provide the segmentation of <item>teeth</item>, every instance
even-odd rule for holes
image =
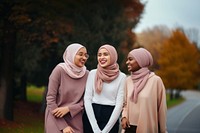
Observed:
[[[106,61],[102,61],[99,63],[103,64],[107,62]]]
[[[86,61],[82,60],[79,62],[83,63]]]

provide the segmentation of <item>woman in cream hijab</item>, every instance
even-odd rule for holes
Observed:
[[[49,78],[48,90],[46,98],[47,102],[47,105],[45,115],[45,132],[48,133],[83,133],[82,115],[83,111],[83,96],[85,89],[86,80],[88,75],[88,70],[86,70],[85,64],[88,58],[88,56],[86,48],[80,44],[76,43],[73,43],[67,47],[63,55],[64,63],[61,63],[56,66],[53,70]]]

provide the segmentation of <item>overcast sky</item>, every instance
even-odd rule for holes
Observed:
[[[147,28],[151,28],[156,25],[165,25],[169,27],[169,28],[173,28],[179,26],[183,27],[185,29],[193,28],[197,28],[199,31],[200,33],[200,0],[142,0],[143,2],[147,2],[143,16],[140,23],[137,26],[134,31],[136,32],[140,32],[145,29]]]

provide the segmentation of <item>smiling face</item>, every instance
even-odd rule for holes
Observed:
[[[137,62],[134,57],[128,56],[127,58],[126,65],[127,63],[127,68],[129,72],[134,72],[140,69],[141,68]]]
[[[98,58],[98,62],[100,66],[104,68],[110,65],[111,58],[110,60],[111,56],[110,58],[110,53],[108,52],[109,51],[104,48],[100,49],[98,52],[98,56],[97,54]]]
[[[74,60],[74,64],[79,67],[83,67],[84,66],[86,62],[89,57],[89,54],[88,56],[87,51],[85,47],[83,47],[79,49],[75,56]]]

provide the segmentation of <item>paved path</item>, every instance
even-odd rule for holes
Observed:
[[[168,110],[167,117],[167,122],[168,132],[171,133],[200,133],[200,92],[198,91],[184,91],[180,94],[186,98],[186,101],[183,103],[179,105]]]

